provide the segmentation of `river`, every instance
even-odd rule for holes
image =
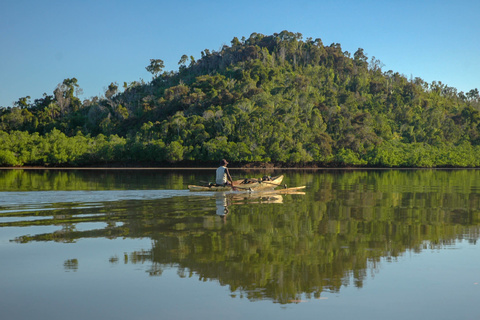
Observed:
[[[186,186],[214,179],[214,170],[96,169],[72,170],[52,169],[24,170],[0,170],[0,308],[3,319],[208,319],[224,317],[230,319],[479,319],[480,313],[477,304],[480,298],[480,170],[309,170],[253,171],[231,170],[234,179],[282,174],[288,187],[307,186],[296,194],[261,194],[253,192],[189,192]]]

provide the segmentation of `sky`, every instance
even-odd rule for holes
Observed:
[[[178,70],[178,62],[183,54],[200,58],[203,50],[218,50],[224,45],[230,45],[233,38],[248,38],[253,32],[271,36],[284,30],[302,34],[304,38],[321,38],[324,45],[339,43],[343,50],[352,54],[361,47],[369,58],[375,57],[383,63],[383,71],[392,70],[413,78],[419,77],[428,82],[439,81],[464,93],[480,86],[480,1],[476,0],[369,0],[302,0],[224,1],[204,0],[200,1],[186,0],[165,1],[161,0],[110,1],[104,0],[1,0],[0,5],[0,106],[9,107],[21,97],[30,96],[32,101],[42,97],[44,93],[51,95],[58,84],[65,79],[75,77],[84,93],[78,97],[82,100],[97,96],[103,96],[109,84],[116,81],[121,88],[124,82],[151,81],[152,75],[145,70],[151,59],[162,59],[165,63],[165,71]]]

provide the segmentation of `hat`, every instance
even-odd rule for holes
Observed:
[[[227,165],[228,163],[226,159],[222,159],[220,163],[222,164],[220,165]]]

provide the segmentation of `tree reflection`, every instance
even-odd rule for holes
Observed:
[[[305,298],[320,298],[323,292],[337,292],[345,285],[362,287],[367,276],[378,271],[379,262],[393,260],[408,251],[419,252],[423,250],[453,244],[461,238],[475,243],[479,237],[480,227],[480,179],[478,171],[450,171],[412,171],[352,172],[313,174],[291,174],[289,185],[309,185],[305,195],[261,196],[245,194],[205,196],[194,196],[143,201],[119,201],[104,204],[102,209],[88,208],[76,214],[67,209],[35,212],[35,215],[53,216],[55,221],[36,220],[1,223],[0,226],[52,224],[65,227],[59,232],[19,237],[17,242],[42,241],[57,241],[68,242],[83,238],[103,237],[112,239],[125,237],[138,238],[148,237],[152,239],[152,248],[125,254],[123,263],[150,264],[148,274],[159,277],[165,268],[176,266],[180,277],[197,277],[201,280],[215,280],[229,288],[233,295],[237,293],[252,300],[270,299],[279,303],[287,303]],[[102,222],[103,227],[81,230],[70,226],[84,222]],[[216,212],[228,208],[227,223]],[[111,263],[118,263],[118,258],[111,259]]]
[[[78,269],[78,260],[76,259],[69,259],[64,262],[64,267],[66,271],[71,271],[76,272]]]

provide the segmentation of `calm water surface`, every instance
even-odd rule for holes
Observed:
[[[284,195],[231,192],[226,193],[188,192],[187,185],[213,179],[214,171],[130,170],[0,170],[0,307],[2,319],[209,319],[223,317],[230,319],[480,319],[480,249],[477,243],[480,233],[480,170],[284,171],[287,186],[307,186],[303,194]],[[234,179],[279,174],[275,172],[231,170]]]

